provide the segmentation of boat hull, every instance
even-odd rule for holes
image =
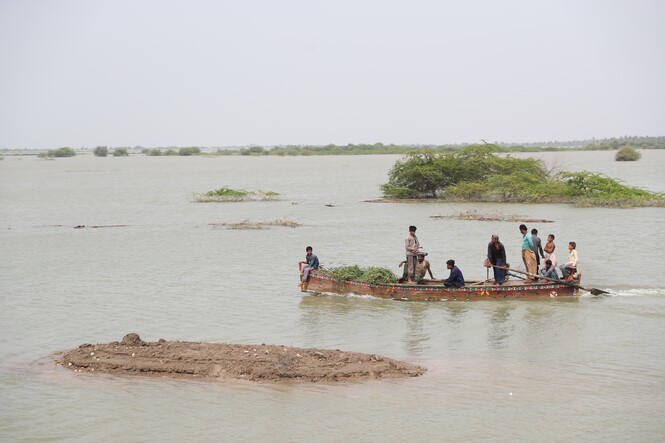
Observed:
[[[579,294],[579,289],[564,283],[548,282],[541,280],[531,283],[507,281],[502,285],[493,285],[488,282],[472,282],[461,288],[447,288],[439,281],[427,281],[423,284],[414,285],[404,284],[386,284],[382,285],[370,284],[352,281],[338,281],[328,277],[312,274],[306,282],[301,282],[301,291],[319,294],[325,293],[366,295],[379,298],[409,301],[462,301],[485,300],[528,299],[545,299],[576,298]],[[580,281],[579,276],[578,279],[568,282],[579,286]]]

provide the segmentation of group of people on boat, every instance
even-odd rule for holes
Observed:
[[[568,260],[558,267],[562,274],[561,278],[557,273],[557,261],[555,253],[556,246],[554,242],[555,238],[554,234],[549,234],[544,248],[536,228],[529,232],[525,224],[520,224],[519,229],[522,235],[522,257],[527,277],[525,281],[529,283],[538,279],[538,275],[551,279],[572,279],[577,271],[578,257],[576,249],[576,242],[572,241],[568,244],[569,255]],[[403,267],[403,275],[400,281],[409,284],[418,284],[423,282],[428,274],[430,279],[434,279],[430,262],[424,258],[428,255],[421,247],[416,234],[416,226],[411,225],[405,241],[406,259],[400,263],[399,267]],[[506,250],[498,235],[492,235],[487,251],[485,266],[493,269],[495,284],[501,285],[505,282],[510,266],[506,260]],[[449,259],[446,263],[450,276],[441,282],[447,287],[461,287],[465,284],[462,272],[456,265],[454,259]],[[307,281],[310,274],[319,268],[319,261],[311,246],[307,246],[305,260],[300,262],[302,266],[302,281]],[[541,257],[544,265],[541,267]]]
[[[556,246],[554,242],[555,238],[554,234],[549,234],[545,245],[543,248],[537,229],[532,229],[530,234],[526,225],[522,223],[519,227],[523,239],[521,247],[522,259],[526,269],[527,276],[526,281],[531,282],[538,279],[538,275],[551,279],[563,279],[568,280],[572,279],[577,271],[578,258],[575,241],[568,242],[569,256],[567,261],[558,267],[562,274],[561,278],[557,272],[557,261],[555,253]],[[495,282],[500,285],[505,281],[509,265],[506,260],[505,248],[497,235],[492,235],[488,248],[487,258],[484,266],[493,268]],[[544,262],[541,268],[541,257]]]
[[[522,235],[522,257],[526,270],[527,278],[524,280],[528,283],[538,279],[538,275],[551,279],[572,279],[577,271],[578,258],[575,241],[568,242],[569,256],[567,261],[558,267],[555,251],[556,247],[554,234],[549,234],[544,248],[537,229],[532,229],[530,234],[525,224],[520,224],[519,229]],[[417,284],[423,281],[428,272],[431,279],[434,279],[430,263],[424,258],[428,254],[422,250],[416,234],[416,226],[409,226],[409,234],[405,240],[406,260],[400,263],[400,267],[404,265],[404,274],[401,280],[411,284]],[[488,248],[485,266],[493,269],[495,284],[501,285],[505,282],[509,268],[506,257],[505,246],[501,243],[498,235],[492,235]],[[447,267],[450,271],[450,276],[441,282],[448,287],[464,287],[464,280],[462,272],[455,264],[455,260],[451,259],[447,261]],[[561,278],[557,272],[557,268],[562,273]],[[541,268],[541,257],[543,265]]]

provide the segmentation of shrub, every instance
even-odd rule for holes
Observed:
[[[629,146],[624,146],[616,152],[615,157],[615,161],[635,161],[641,159],[641,153],[634,148]]]
[[[123,156],[129,156],[127,148],[115,148],[112,153],[112,155],[116,157]]]
[[[39,157],[45,157],[49,158],[58,157],[72,157],[76,155],[76,152],[72,149],[68,147],[64,147],[57,149],[53,150],[49,150],[45,153],[44,154],[40,154]]]
[[[108,154],[108,147],[104,146],[97,146],[94,150],[93,152],[94,156],[101,157],[106,157]]]
[[[188,147],[186,148],[180,148],[178,152],[179,155],[182,156],[198,155],[201,151],[200,148],[196,147]]]

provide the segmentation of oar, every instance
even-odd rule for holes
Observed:
[[[585,287],[563,280],[555,279],[543,276],[537,275],[532,274],[514,269],[502,267],[503,266],[492,265],[493,267],[505,269],[509,271],[516,272],[531,277],[538,278],[567,285],[579,289],[589,292],[594,295],[603,295],[610,293],[596,288],[589,288]]]

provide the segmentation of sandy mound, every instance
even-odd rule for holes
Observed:
[[[272,345],[243,345],[172,341],[144,342],[135,332],[125,335],[122,341],[105,344],[84,344],[75,349],[65,353],[58,363],[67,368],[79,371],[119,375],[132,375],[177,378],[218,379],[237,379],[268,382],[296,381],[305,382],[352,382],[369,380],[412,377],[423,375],[425,368],[374,355],[333,350],[296,348]]]

